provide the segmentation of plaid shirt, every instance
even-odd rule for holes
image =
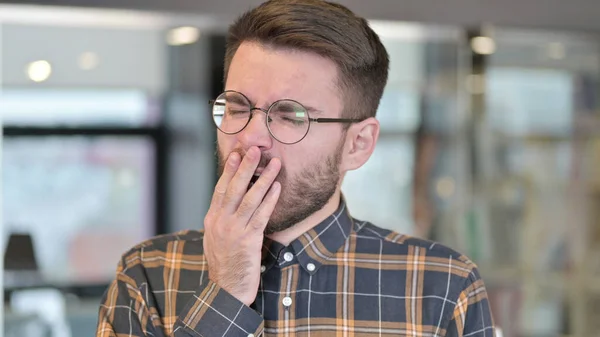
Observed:
[[[486,290],[475,265],[464,256],[442,245],[398,234],[352,218],[343,201],[335,213],[286,247],[274,241],[265,240],[261,281],[255,302],[249,308],[208,279],[207,265],[203,252],[203,231],[186,231],[158,237],[137,246],[124,255],[118,267],[116,278],[106,291],[99,312],[97,337],[150,336],[154,337],[315,336],[433,336],[494,337],[494,330]]]

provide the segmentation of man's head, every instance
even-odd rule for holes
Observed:
[[[305,107],[309,118],[341,118],[358,120],[353,123],[322,123],[310,122],[308,132],[299,143],[285,144],[273,138],[267,126],[266,113],[254,109],[251,120],[241,132],[230,135],[218,132],[218,150],[220,167],[231,152],[236,151],[243,155],[252,146],[257,146],[263,152],[260,167],[264,167],[270,158],[277,157],[282,160],[282,169],[277,179],[282,185],[280,198],[266,232],[281,231],[303,220],[323,207],[339,190],[345,172],[361,167],[371,155],[379,134],[379,123],[374,119],[387,78],[389,63],[387,52],[376,35],[364,19],[356,16],[343,6],[319,0],[271,0],[240,16],[229,29],[225,62],[225,89],[241,93],[247,98],[251,106],[267,110],[274,102],[284,99],[294,100]]]
[[[242,43],[251,41],[279,49],[298,50],[316,54],[333,61],[336,65],[338,73],[335,83],[345,104],[344,116],[350,118],[363,118],[374,117],[388,76],[389,61],[387,52],[376,34],[369,26],[365,19],[357,16],[348,9],[338,4],[319,0],[272,0],[264,3],[258,7],[242,15],[230,28],[227,40],[227,47],[225,59],[225,83],[235,53]]]

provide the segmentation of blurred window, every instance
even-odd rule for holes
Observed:
[[[530,134],[551,135],[570,135],[573,122],[574,94],[574,77],[569,72],[556,69],[535,69],[500,67],[488,69],[487,78],[488,87],[486,91],[488,95],[487,99],[489,119],[489,123],[495,130],[512,135],[526,135]]]
[[[113,274],[120,256],[126,249],[153,234],[154,230],[154,144],[150,140],[142,138],[103,137],[22,137],[5,139],[3,146],[4,157],[3,172],[4,228],[6,238],[11,233],[29,233],[33,238],[37,261],[44,281],[51,284],[92,283],[107,282]]]
[[[52,89],[48,88],[40,89],[13,89],[3,89],[0,101],[4,126],[42,126],[46,127],[66,125],[71,126],[114,126],[135,127],[155,125],[158,119],[156,104],[143,91],[131,89]]]

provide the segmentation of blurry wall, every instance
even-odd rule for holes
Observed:
[[[223,48],[214,42],[223,36],[216,33],[203,35],[196,43],[184,46],[169,47],[169,93],[166,99],[165,111],[168,111],[165,121],[168,131],[169,152],[168,179],[169,183],[168,192],[169,231],[175,231],[202,227],[205,214],[210,204],[212,187],[216,181],[216,163],[214,155],[215,151],[216,133],[210,113],[209,100],[216,96],[220,90],[221,78],[219,68],[213,69],[214,65],[221,63]],[[214,75],[218,76],[215,84]]]
[[[406,21],[463,26],[477,26],[483,23],[517,27],[574,30],[600,30],[600,20],[596,19],[600,11],[600,2],[593,0],[529,0],[525,1],[517,0],[490,1],[474,0],[453,0],[449,1],[427,0],[375,0],[371,1],[355,0],[337,0],[360,14],[371,19]],[[2,0],[8,3],[13,2],[58,5],[72,5],[105,8],[126,8],[217,15],[225,18],[235,16],[242,10],[253,6],[261,2],[260,0],[222,0],[218,1],[206,0],[173,0],[169,1],[155,0],[28,0],[10,1]]]
[[[114,273],[120,255],[133,245],[158,233],[201,227],[214,182],[214,131],[208,113],[208,102],[213,86],[213,32],[220,32],[220,26],[201,16],[182,16],[132,11],[88,10],[69,8],[0,5],[0,117],[3,122],[2,163],[2,250],[8,245],[12,248],[4,256],[10,262],[4,272],[5,311],[2,317],[7,324],[0,328],[6,336],[44,336],[46,312],[52,311],[61,316],[62,332],[52,336],[92,335],[100,296]],[[200,28],[199,36],[185,43],[173,41],[169,29],[186,25]],[[35,81],[41,72],[32,70],[32,64],[42,62],[51,68],[49,75]],[[32,289],[46,287],[45,296]],[[62,309],[50,309],[58,303]]]
[[[76,28],[41,25],[4,24],[3,29],[2,69],[4,86],[31,86],[31,81],[24,73],[24,62],[45,59],[52,63],[55,72],[48,80],[38,84],[35,88],[46,87],[128,87],[146,91],[154,94],[163,92],[167,86],[166,51],[164,44],[164,37],[155,30],[137,29],[126,30],[113,28],[81,27]],[[82,71],[80,64],[84,52],[92,52],[99,56],[99,71]]]

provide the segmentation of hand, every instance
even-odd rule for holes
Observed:
[[[281,167],[281,161],[277,158],[273,158],[264,170],[254,185],[248,191],[248,186],[260,160],[260,150],[256,147],[250,147],[242,161],[239,154],[235,152],[231,153],[225,165],[224,171],[216,186],[210,206],[204,221],[205,234],[204,239],[204,252],[208,262],[209,278],[242,302],[248,306],[254,302],[257,293],[260,280],[261,250],[263,242],[264,230],[278,200],[281,188],[280,183],[274,181]]]

